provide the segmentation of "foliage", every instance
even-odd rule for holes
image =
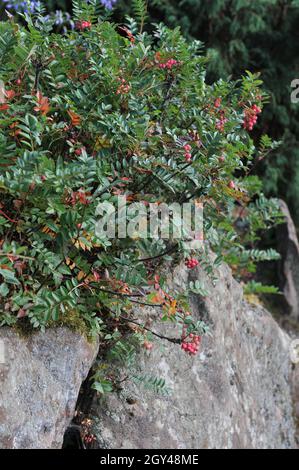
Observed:
[[[199,336],[207,332],[206,324],[192,319],[188,304],[188,295],[168,291],[166,275],[157,276],[163,258],[174,264],[188,257],[187,265],[192,267],[194,259],[213,277],[215,267],[226,259],[234,265],[236,275],[243,276],[247,265],[251,273],[255,270],[255,261],[277,257],[274,252],[259,252],[256,248],[260,233],[280,219],[277,202],[263,197],[259,179],[250,173],[255,164],[273,146],[267,137],[262,138],[260,148],[255,149],[246,127],[248,115],[256,117],[266,99],[258,76],[248,73],[236,81],[219,81],[209,86],[205,80],[205,58],[197,41],[187,42],[177,29],[171,30],[159,24],[153,34],[140,31],[135,20],[129,18],[125,36],[99,13],[97,0],[87,2],[74,1],[74,29],[60,35],[51,31],[55,21],[43,16],[42,6],[33,14],[24,14],[25,27],[11,20],[0,24],[0,267],[0,325],[15,325],[26,322],[41,330],[70,318],[81,318],[92,335],[99,334],[106,355],[129,358],[134,352],[136,334],[140,345],[150,351],[153,337],[185,346],[192,334],[196,339],[191,349],[196,351]],[[204,227],[206,242],[199,250],[187,251],[185,240],[114,238],[96,234],[97,206],[103,202],[115,204],[119,195],[125,195],[130,205],[140,201],[143,205],[195,201],[205,204]],[[151,329],[156,318],[176,324],[182,332],[179,338],[168,338]],[[147,324],[133,317],[133,305],[152,307],[158,312]],[[216,254],[215,262],[209,259],[210,246]],[[97,379],[103,389],[110,384]],[[194,284],[191,288],[202,291],[201,286]],[[128,212],[128,223],[134,218]],[[155,382],[157,389],[164,384]]]
[[[124,383],[129,380],[143,386],[147,390],[153,391],[154,393],[165,396],[170,394],[171,392],[163,378],[145,375],[141,375],[138,366],[137,352],[144,343],[144,335],[135,331],[128,340],[119,339],[113,347],[107,352],[106,362],[102,356],[100,362],[96,368],[93,378],[93,383],[92,388],[96,390],[99,394],[104,394],[115,391],[121,391]]]
[[[140,26],[140,31],[142,32],[145,21],[147,17],[147,3],[143,0],[132,0],[132,8],[134,16],[134,17],[138,22]]]
[[[208,81],[212,83],[219,78],[237,77],[245,70],[261,72],[265,87],[270,92],[270,102],[262,117],[257,134],[268,133],[272,138],[283,141],[282,145],[272,154],[270,160],[257,162],[255,172],[263,176],[264,188],[267,195],[281,197],[287,201],[298,224],[299,220],[299,147],[298,143],[299,127],[299,104],[291,104],[291,82],[298,78],[297,29],[299,18],[299,4],[297,0],[261,0],[257,1],[245,0],[208,0],[150,0],[149,5],[149,15],[152,21],[163,21],[170,27],[180,26],[186,36],[201,40],[205,45],[209,59],[208,64]],[[119,19],[125,11],[130,12],[130,2],[119,0],[118,5]]]
[[[282,140],[283,144],[272,154],[270,160],[257,162],[255,171],[263,177],[265,193],[270,196],[279,196],[287,201],[297,222],[299,221],[298,203],[299,197],[298,137],[299,133],[298,105],[291,103],[291,82],[297,78],[298,63],[296,46],[297,28],[299,16],[299,5],[297,0],[262,0],[255,2],[247,0],[184,0],[150,0],[148,3],[150,20],[157,22],[162,21],[172,27],[179,25],[186,36],[199,39],[205,44],[209,58],[208,67],[208,81],[212,83],[220,77],[225,78],[230,76],[237,77],[245,70],[262,73],[265,86],[271,97],[270,104],[263,115],[257,134],[268,133],[276,140]],[[67,0],[47,0],[46,3],[49,11],[55,12],[57,25],[71,24],[67,11],[71,9],[71,2]],[[119,0],[113,4],[117,7],[115,18],[122,22],[125,15],[138,11],[142,18],[143,0]],[[16,0],[9,4],[23,3]]]
[[[251,281],[249,282],[248,282],[244,290],[245,294],[279,294],[279,291],[277,287],[264,285],[259,282]]]

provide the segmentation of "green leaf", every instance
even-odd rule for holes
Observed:
[[[1,284],[0,285],[0,297],[5,297],[7,296],[9,292],[9,288],[8,288],[7,284],[3,283]]]
[[[20,283],[16,277],[14,272],[7,269],[4,269],[0,268],[0,274],[8,284],[12,284],[19,285]]]

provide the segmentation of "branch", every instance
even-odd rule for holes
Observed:
[[[12,223],[16,224],[19,222],[17,221],[13,219],[12,219],[0,209],[0,214],[2,215],[8,220]]]
[[[134,300],[133,297],[139,297],[143,298],[146,296],[145,295],[140,293],[138,294],[128,294],[116,292],[105,289],[100,288],[100,291],[102,291],[111,295],[128,298],[130,301],[131,302],[139,305],[151,307],[156,308],[162,308],[164,307],[164,303],[160,304],[156,304],[152,303],[141,302],[137,300]]]
[[[120,318],[124,321],[130,323],[132,323],[149,332],[160,339],[165,340],[174,344],[181,344],[182,342],[182,340],[181,339],[168,337],[157,333],[149,328],[148,328],[141,324],[135,321],[122,316],[118,317]]]
[[[170,247],[170,248],[163,252],[158,255],[151,257],[140,259],[139,259],[134,262],[145,262],[161,258],[162,257],[166,256],[166,255],[171,253],[177,249],[178,245],[177,242],[176,244]]]
[[[36,259],[34,258],[22,255],[20,255],[12,253],[8,253],[1,251],[0,252],[0,256],[11,257],[13,257],[17,259],[19,258],[22,259],[30,260],[34,261]]]
[[[144,297],[144,294],[140,293],[133,294],[117,292],[118,291],[112,291],[108,289],[104,289],[101,287],[100,286],[100,290],[106,293],[117,296],[124,297],[129,297],[127,298],[134,297]]]

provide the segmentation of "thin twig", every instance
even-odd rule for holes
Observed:
[[[117,292],[118,291],[112,291],[108,289],[104,289],[101,287],[100,286],[100,290],[106,293],[117,296],[124,297],[145,297],[145,295],[141,293],[137,293],[133,294]]]
[[[1,251],[0,252],[0,256],[11,257],[17,258],[30,260],[34,261],[36,259],[34,258],[22,255],[20,255],[12,253],[8,253]]]
[[[15,220],[10,218],[5,212],[0,209],[0,214],[4,216],[9,222],[16,224],[19,222]]]
[[[132,323],[149,332],[160,339],[169,341],[170,342],[174,344],[181,344],[182,342],[182,340],[177,338],[173,338],[162,335],[139,323],[135,321],[122,316],[119,317],[119,318],[129,323]]]
[[[178,245],[177,242],[176,244],[170,247],[170,248],[163,252],[159,254],[152,257],[145,258],[136,260],[136,262],[145,262],[154,260],[159,259],[171,253],[177,249]]]

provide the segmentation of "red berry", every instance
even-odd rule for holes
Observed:
[[[76,26],[76,29],[83,31],[83,30],[91,27],[92,26],[91,22],[82,20],[83,21],[78,21],[75,26]]]
[[[195,258],[191,258],[186,260],[185,265],[186,265],[188,269],[192,269],[196,267],[199,263],[198,260],[194,259]]]
[[[79,156],[82,154],[83,150],[85,150],[85,147],[83,147],[75,149],[75,154]]]
[[[7,90],[6,92],[5,90],[5,95],[8,100],[10,100],[14,98],[16,94],[14,90]]]

